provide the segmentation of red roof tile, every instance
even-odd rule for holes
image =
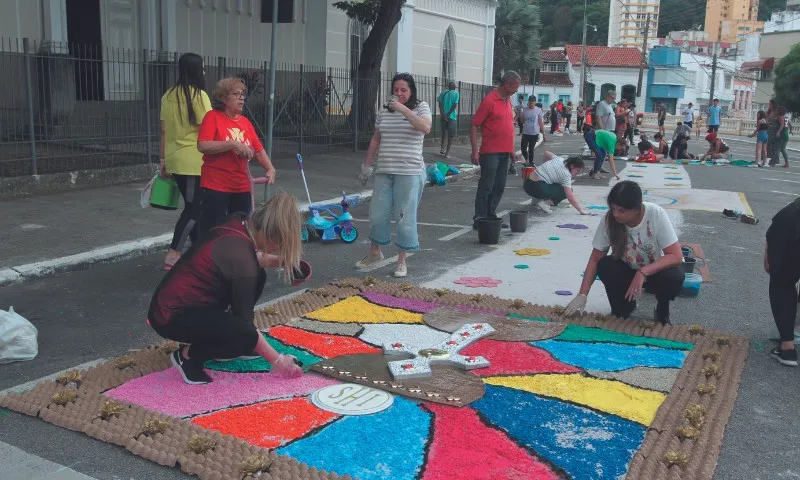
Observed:
[[[586,46],[586,52],[588,65],[598,67],[620,67],[639,68],[642,61],[642,54],[637,48],[623,47]],[[566,45],[566,54],[572,65],[580,65],[581,61],[581,45]]]
[[[775,57],[769,57],[769,58],[752,61],[747,61],[742,64],[740,68],[742,70],[753,70],[751,69],[769,70],[770,71],[774,69],[775,63]]]
[[[547,86],[574,86],[570,79],[567,73],[547,72],[541,72],[539,78],[538,85]]]
[[[567,60],[563,50],[540,50],[540,57],[543,62],[547,61],[548,62],[566,62]]]

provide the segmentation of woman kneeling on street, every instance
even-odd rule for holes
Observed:
[[[636,300],[644,291],[655,294],[658,303],[654,314],[656,320],[664,324],[669,324],[669,302],[675,299],[682,287],[685,275],[682,265],[682,253],[678,239],[665,210],[656,204],[642,201],[642,190],[636,182],[623,181],[614,185],[607,198],[609,210],[595,233],[592,252],[585,270],[579,293],[566,308],[565,315],[570,315],[585,309],[588,294],[597,275],[605,287],[613,316],[627,318],[636,307]]]
[[[577,210],[583,215],[589,215],[588,210],[584,209],[574,195],[572,187],[572,180],[584,169],[584,161],[579,157],[571,157],[566,160],[549,152],[545,152],[545,162],[525,178],[523,186],[526,193],[538,201],[538,206],[546,213],[552,213],[551,206],[555,206],[565,199]]]
[[[282,192],[258,208],[249,219],[240,214],[214,228],[186,253],[166,275],[156,290],[149,308],[148,321],[160,336],[177,342],[189,344],[173,352],[171,360],[187,384],[204,384],[213,381],[203,370],[205,362],[212,359],[255,358],[261,357],[270,362],[273,372],[288,377],[298,376],[303,372],[292,356],[279,354],[259,333],[253,324],[255,303],[262,293],[266,280],[265,268],[283,268],[284,279],[291,281],[299,268],[302,249],[299,233],[301,225],[296,198]]]

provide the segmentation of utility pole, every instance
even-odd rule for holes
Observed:
[[[640,64],[638,81],[637,88],[637,98],[641,97],[644,68],[646,64],[646,59],[647,45],[649,33],[649,24],[650,16],[649,12],[646,16],[646,20],[643,40],[642,47],[642,60]],[[643,109],[643,106],[639,107]]]
[[[587,31],[587,0],[584,0],[583,32],[581,56],[581,70],[579,98],[583,101],[586,101],[586,85],[585,87],[586,79],[586,53]]]
[[[710,92],[709,96],[708,105],[711,106],[714,98],[716,80],[716,76],[718,57],[718,47],[719,43],[715,41],[713,49],[712,63]]]

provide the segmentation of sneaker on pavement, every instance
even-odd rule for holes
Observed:
[[[403,263],[398,263],[394,271],[394,277],[398,278],[402,278],[407,276],[407,264]]]
[[[365,268],[383,260],[385,255],[381,252],[376,256],[370,254],[360,260],[356,264],[356,268]]]
[[[185,383],[192,385],[197,385],[211,383],[212,379],[204,372],[202,367],[186,359],[184,359],[182,354],[183,348],[173,351],[170,357],[172,363],[179,371]]]
[[[246,360],[246,361],[258,359],[262,357],[254,352],[252,352],[249,354],[242,355],[234,358],[224,358],[214,359],[214,361],[221,362],[226,362],[238,360]]]
[[[537,203],[538,207],[543,211],[548,214],[552,214],[552,209],[551,207],[546,200],[542,200]]]
[[[771,351],[771,356],[777,360],[780,364],[787,366],[798,367],[798,357],[796,349],[783,350],[778,346]]]

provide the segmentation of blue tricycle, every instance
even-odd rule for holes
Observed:
[[[360,205],[360,196],[356,195],[348,197],[345,192],[342,192],[342,201],[336,204],[313,205],[310,196],[303,168],[303,162],[301,154],[296,154],[308,199],[310,216],[306,222],[301,228],[301,240],[307,243],[312,233],[316,234],[321,240],[326,241],[336,240],[338,236],[344,243],[354,243],[358,236],[358,232],[353,222],[353,218],[348,209]]]

